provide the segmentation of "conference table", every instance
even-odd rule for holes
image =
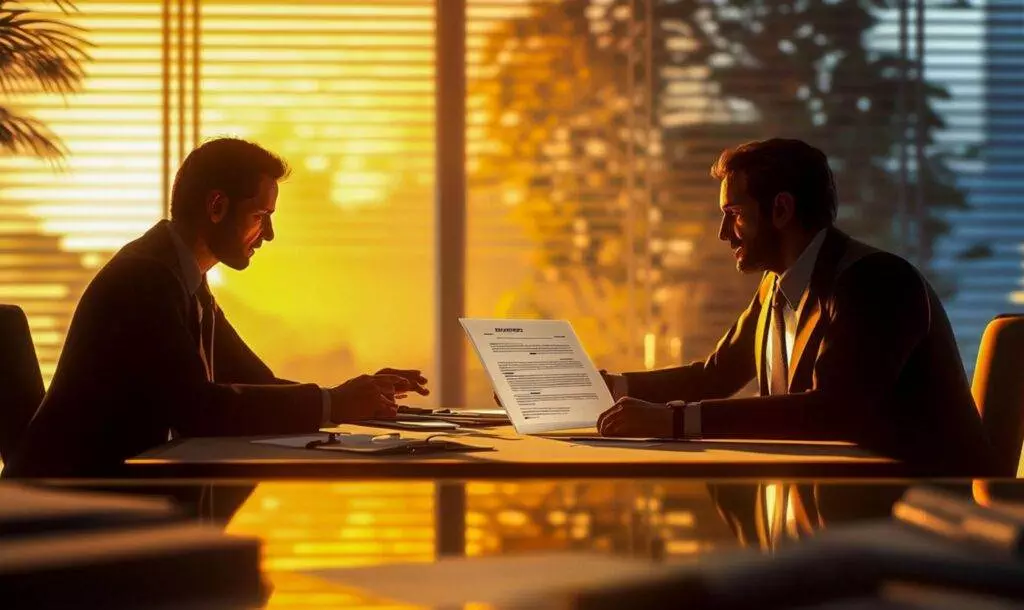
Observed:
[[[406,455],[371,455],[278,446],[255,442],[275,437],[199,437],[175,440],[138,455],[125,463],[125,476],[142,478],[192,478],[299,479],[318,478],[379,480],[383,479],[620,478],[664,477],[677,478],[858,477],[898,477],[909,473],[900,462],[873,454],[849,444],[834,442],[711,441],[621,440],[593,438],[593,429],[524,436],[508,425],[486,428],[468,428],[443,437],[484,450]],[[375,435],[394,434],[396,430],[347,424],[331,431]],[[402,430],[401,438],[426,438],[431,433]]]
[[[615,440],[595,438],[595,430],[575,430],[539,435],[520,435],[509,425],[484,428],[468,428],[443,438],[485,449],[481,451],[432,453],[419,455],[371,455],[279,446],[263,443],[276,437],[196,437],[171,441],[126,461],[123,476],[139,480],[208,480],[207,497],[223,497],[225,481],[321,480],[350,481],[387,481],[430,480],[435,482],[436,548],[439,555],[461,555],[465,546],[466,480],[599,480],[686,479],[694,481],[716,479],[845,479],[905,477],[909,472],[900,462],[872,454],[847,443],[819,442]],[[394,429],[346,424],[330,431],[353,434],[382,435],[397,433]],[[402,430],[401,438],[424,439],[433,434]],[[228,507],[238,500],[228,499]]]

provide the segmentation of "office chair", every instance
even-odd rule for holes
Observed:
[[[13,305],[0,305],[0,459],[8,460],[25,432],[44,395],[43,381],[26,316],[20,307]]]
[[[1024,314],[1004,314],[995,317],[987,326],[982,338],[972,384],[972,393],[994,451],[1000,473],[1004,476],[1024,476],[1020,469],[1022,452],[1024,445],[1024,363]]]

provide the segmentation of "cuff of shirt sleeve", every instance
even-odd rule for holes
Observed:
[[[702,439],[701,402],[672,401],[666,404],[673,409],[673,437],[683,439]]]
[[[332,406],[330,392],[325,388],[320,388],[322,400],[322,414],[320,428],[326,428],[335,427],[337,424],[331,421],[331,414],[332,416],[331,408]]]

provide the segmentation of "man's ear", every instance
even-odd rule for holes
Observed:
[[[227,217],[229,205],[229,200],[223,191],[215,190],[208,194],[205,204],[207,215],[211,222],[217,224]]]
[[[790,192],[780,192],[775,197],[772,208],[772,220],[773,224],[777,229],[781,229],[791,222],[795,216],[795,201]]]

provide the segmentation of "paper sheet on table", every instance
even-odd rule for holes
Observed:
[[[665,441],[647,438],[615,438],[593,437],[589,438],[585,437],[552,437],[558,440],[565,440],[575,444],[596,447],[627,448],[631,449],[659,447],[665,444]]]
[[[324,441],[327,437],[325,432],[320,434],[314,434],[290,437],[280,437],[250,441],[254,444],[265,444],[284,447],[295,448],[305,448],[308,443],[312,441]]]
[[[488,375],[493,387],[515,428],[521,435],[595,426],[599,415],[613,405],[613,399],[601,376],[582,347],[569,322],[562,320],[461,319],[459,319]]]
[[[587,553],[551,553],[478,558],[445,559],[432,563],[398,564],[344,569],[312,570],[305,573],[348,587],[356,587],[376,596],[423,606],[455,606],[467,603],[497,603],[534,598],[564,590],[625,582],[655,575],[667,568],[648,562]]]
[[[338,446],[353,447],[381,447],[408,443],[410,439],[403,439],[396,435],[392,438],[384,438],[388,435],[354,434],[343,433],[335,435]],[[328,438],[327,433],[321,433],[289,437],[279,437],[250,441],[255,444],[265,444],[284,447],[304,449],[310,441],[324,441]],[[329,445],[320,448],[329,450],[333,447]]]

